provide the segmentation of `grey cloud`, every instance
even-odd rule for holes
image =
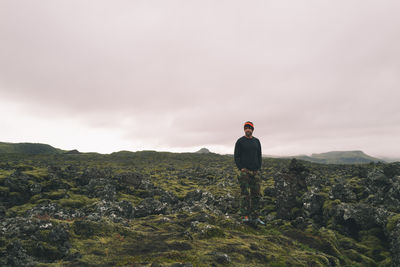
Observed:
[[[61,116],[74,117],[93,127],[114,128],[123,129],[125,139],[137,139],[165,146],[191,147],[195,145],[210,144],[226,146],[229,154],[233,142],[242,132],[242,122],[252,120],[267,152],[269,148],[284,152],[293,149],[293,153],[317,149],[321,152],[339,144],[348,149],[361,145],[373,153],[396,154],[393,142],[398,142],[400,117],[398,105],[400,77],[400,19],[397,14],[400,6],[398,1],[354,1],[348,2],[306,1],[148,1],[34,1],[1,1],[0,7],[0,92],[4,101],[17,101],[25,104],[26,112],[54,120]]]

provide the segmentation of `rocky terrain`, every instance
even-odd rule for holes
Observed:
[[[249,266],[400,266],[400,163],[381,163],[334,165],[321,164],[293,159],[263,158],[261,214],[266,226],[251,227],[240,223],[237,217],[239,189],[237,178],[238,172],[231,156],[212,153],[175,153],[150,151],[136,152],[123,151],[106,155],[89,153],[37,154],[0,154],[0,266]]]

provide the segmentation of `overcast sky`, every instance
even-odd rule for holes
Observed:
[[[121,150],[195,151],[204,146],[217,153],[233,153],[235,141],[243,135],[243,122],[251,120],[255,127],[253,135],[261,140],[263,154],[284,155],[307,154],[337,150],[362,150],[370,155],[400,157],[400,1],[343,0],[271,1],[202,0],[86,1],[56,0],[36,1],[0,0],[0,141],[47,143],[59,148],[108,153]]]

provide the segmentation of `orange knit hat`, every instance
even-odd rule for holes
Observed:
[[[247,120],[244,124],[244,127],[248,127],[252,129],[253,130],[254,130],[254,126],[252,122],[248,121]]]

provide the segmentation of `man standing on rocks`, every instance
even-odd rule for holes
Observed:
[[[240,214],[243,222],[249,222],[265,224],[258,217],[258,207],[261,196],[260,189],[260,185],[261,181],[260,174],[261,165],[262,161],[261,144],[258,138],[251,136],[254,130],[254,126],[252,122],[248,121],[244,123],[245,135],[239,138],[236,142],[234,152],[234,157],[235,163],[240,172],[238,176],[241,191],[240,202]]]

